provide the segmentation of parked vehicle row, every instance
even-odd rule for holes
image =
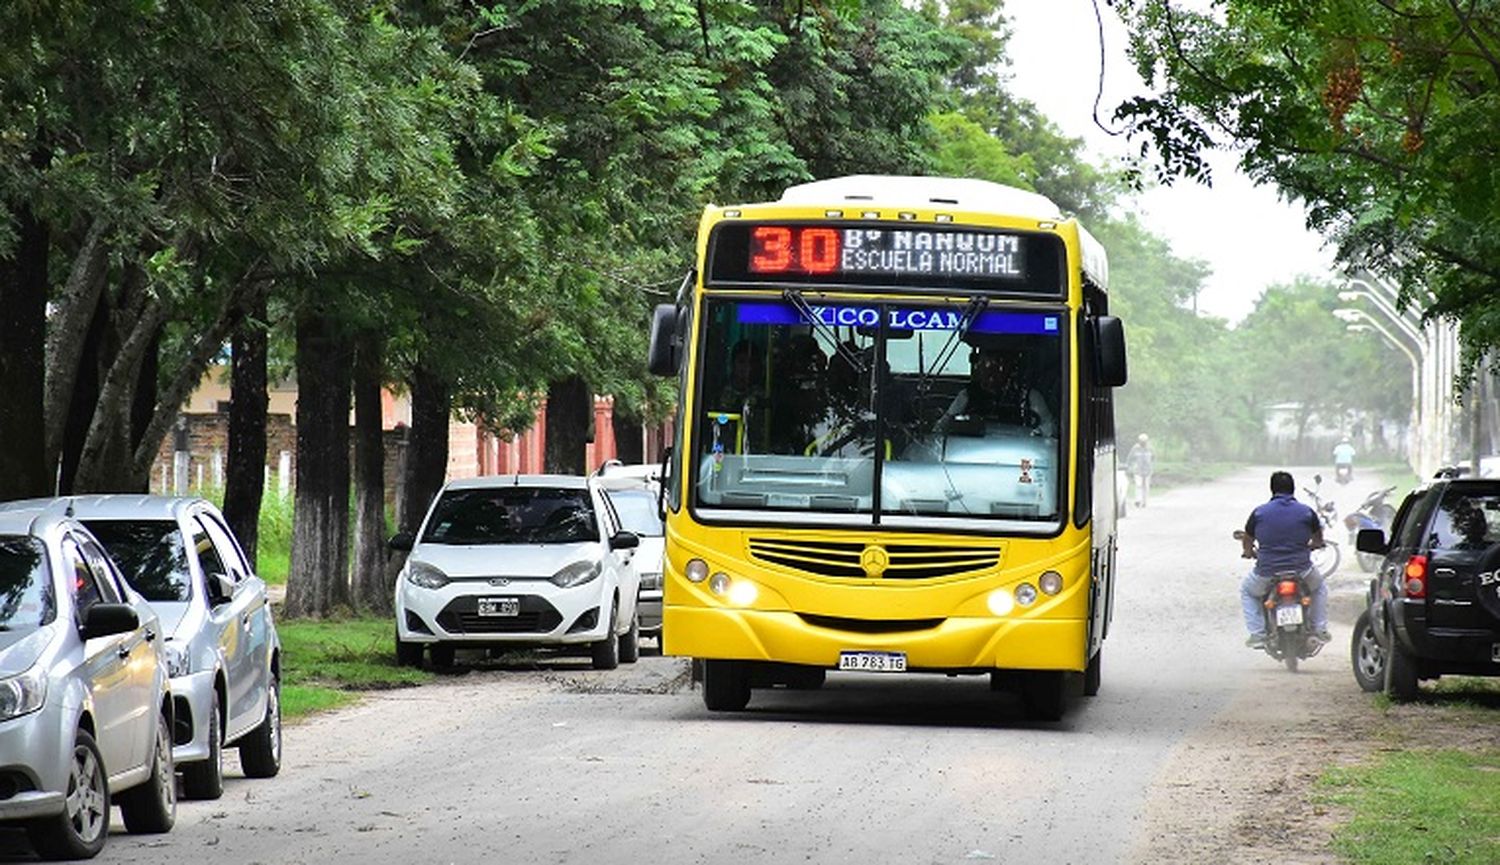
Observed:
[[[662,529],[648,481],[618,469],[590,476],[540,475],[493,476],[452,481],[437,494],[416,534],[399,533],[390,540],[391,548],[410,553],[395,584],[395,638],[398,663],[417,666],[425,652],[434,666],[451,666],[456,650],[546,647],[587,651],[596,669],[609,669],[638,660],[643,630],[660,635]]]
[[[247,777],[273,777],[282,759],[279,688],[280,648],[264,589],[218,511],[201,499],[130,495],[23,501],[0,504],[0,823],[23,824],[35,850],[46,859],[92,858],[106,844],[113,802],[130,832],[169,832],[175,820],[178,771],[184,794],[191,798],[216,798],[222,793],[223,747],[236,746]]]

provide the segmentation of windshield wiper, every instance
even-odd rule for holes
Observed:
[[[984,296],[976,296],[969,301],[956,327],[939,350],[931,367],[920,369],[918,380],[915,386],[917,397],[923,396],[931,386],[935,371],[944,369],[956,351],[959,344],[973,326],[988,304],[988,298]]]
[[[800,290],[788,288],[784,290],[783,295],[811,325],[817,332],[831,342],[836,352],[852,367],[860,374],[868,372],[869,368],[860,357],[839,339],[837,334],[825,323],[817,317],[811,306],[807,303]]]

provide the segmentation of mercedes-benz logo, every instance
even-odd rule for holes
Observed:
[[[862,551],[860,559],[861,566],[868,578],[879,578],[889,566],[889,558],[886,550],[881,546],[868,546]]]

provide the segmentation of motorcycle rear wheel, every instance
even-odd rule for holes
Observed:
[[[1294,631],[1281,631],[1278,636],[1279,644],[1279,650],[1282,656],[1282,661],[1289,672],[1296,673],[1298,670],[1300,642],[1300,635]]]

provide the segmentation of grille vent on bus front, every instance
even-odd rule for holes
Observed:
[[[748,543],[751,557],[762,562],[828,577],[863,578],[867,576],[861,560],[867,545],[860,543],[751,538]],[[896,543],[883,546],[888,562],[880,577],[886,579],[927,579],[975,574],[999,566],[1000,552],[999,548],[959,547]]]

